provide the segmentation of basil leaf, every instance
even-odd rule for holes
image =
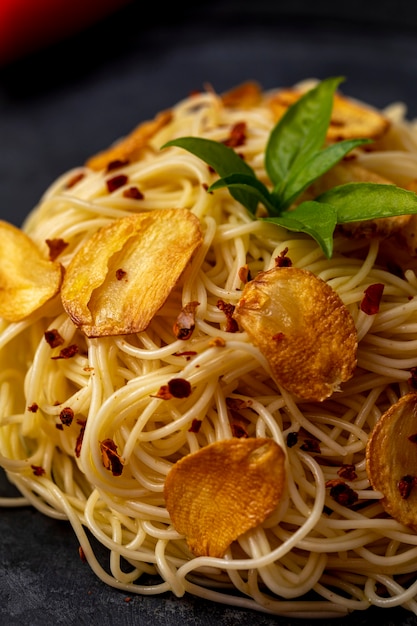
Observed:
[[[299,195],[312,183],[336,164],[348,153],[356,147],[364,144],[371,143],[371,140],[365,139],[354,139],[341,141],[326,148],[317,153],[314,153],[304,165],[302,169],[291,173],[281,199],[282,208],[285,209],[290,206]]]
[[[271,132],[265,151],[265,168],[278,193],[280,193],[290,175],[292,168],[299,170],[306,161],[323,147],[331,117],[334,92],[343,79],[339,77],[324,80],[311,90],[304,94],[291,106],[287,110]]]
[[[307,201],[300,204],[297,208],[292,211],[287,211],[279,217],[264,218],[265,221],[271,222],[279,225],[291,231],[302,232],[311,236],[319,244],[327,258],[331,258],[333,251],[333,235],[337,222],[337,209],[331,205],[314,201]]]
[[[246,195],[250,194],[251,198],[256,199],[256,207],[259,201],[263,204],[272,215],[278,215],[280,214],[276,207],[274,206],[271,194],[265,185],[257,178],[243,174],[238,174],[236,173],[219,179],[209,187],[208,192],[213,191],[217,189],[226,187],[230,190],[231,194],[233,190],[240,190]],[[256,212],[249,206],[244,206],[253,214]]]
[[[220,176],[224,177],[231,174],[240,173],[251,177],[256,181],[256,175],[250,166],[231,148],[219,142],[197,137],[182,137],[170,141],[163,145],[161,149],[164,148],[174,146],[183,148],[203,160],[217,172]],[[248,194],[241,189],[234,189],[229,193],[239,202],[248,209],[251,213],[255,213],[257,204],[257,200],[252,194]]]
[[[387,184],[353,182],[333,188],[322,194],[314,201],[302,203],[292,211],[287,210],[306,188],[343,158],[350,150],[369,141],[365,139],[345,140],[324,148],[328,125],[331,119],[334,93],[343,78],[337,77],[324,80],[290,106],[270,134],[265,152],[265,168],[273,185],[272,192],[257,178],[253,169],[231,148],[221,143],[197,137],[183,137],[167,142],[163,147],[175,146],[184,148],[210,165],[221,178],[210,187],[210,191],[224,187],[228,188],[232,196],[254,216],[259,202],[266,207],[270,215],[266,220],[291,230],[308,234],[316,240],[329,258],[332,254],[334,228],[338,224],[409,214],[417,214],[417,195],[413,192]]]
[[[352,182],[332,188],[319,196],[316,201],[320,203],[329,203],[337,209],[337,220],[339,224],[372,219],[417,213],[417,195],[413,192],[388,184]]]

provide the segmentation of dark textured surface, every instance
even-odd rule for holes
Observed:
[[[266,88],[290,84],[307,77],[346,76],[345,92],[381,107],[398,99],[408,103],[411,116],[417,116],[417,19],[405,0],[396,3],[353,0],[340,6],[323,0],[283,2],[213,2],[208,7],[189,2],[149,9],[146,19],[138,1],[74,38],[22,60],[0,71],[0,218],[19,224],[54,178],[125,133],[142,120],[171,105],[208,83],[220,92],[248,79],[256,79]],[[46,518],[30,508],[0,510],[0,624],[15,626],[60,625],[189,625],[203,626],[216,623],[226,625],[294,626],[304,621],[274,617],[207,603],[193,598],[177,599],[168,594],[161,597],[135,597],[126,602],[126,594],[104,586],[78,557],[78,543],[67,523]],[[417,618],[401,609],[371,610],[338,620],[316,620],[318,626],[335,624],[415,626]],[[4,478],[0,474],[0,496],[8,491]]]

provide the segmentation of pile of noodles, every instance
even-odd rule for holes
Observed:
[[[121,167],[129,182],[109,194],[105,181],[113,174],[82,167],[65,174],[50,187],[23,227],[42,250],[46,250],[45,240],[57,238],[69,243],[58,259],[65,267],[84,241],[102,225],[133,212],[180,207],[190,209],[200,220],[205,240],[173,292],[145,331],[133,335],[87,339],[71,322],[57,298],[21,323],[0,323],[0,463],[24,500],[48,516],[69,520],[92,570],[107,584],[130,594],[188,593],[217,602],[278,614],[307,618],[337,616],[374,605],[382,607],[402,606],[417,614],[417,534],[386,515],[380,503],[381,494],[371,489],[365,468],[365,449],[368,435],[383,412],[410,389],[410,370],[417,366],[417,275],[410,269],[400,276],[378,263],[379,241],[336,237],[334,256],[328,261],[312,239],[251,218],[226,190],[208,194],[206,190],[216,177],[203,161],[178,148],[159,150],[164,143],[175,137],[193,135],[224,141],[234,124],[245,121],[248,135],[238,150],[261,178],[264,174],[264,147],[275,120],[264,100],[248,108],[226,106],[219,96],[209,91],[187,98],[172,109],[172,119],[152,137],[138,159]],[[247,264],[252,276],[274,266],[274,259],[286,248],[294,266],[311,270],[335,289],[353,316],[359,336],[358,366],[353,378],[324,403],[303,403],[275,384],[268,373],[268,364],[243,332],[228,332],[219,300],[236,305],[243,285],[238,271]],[[184,539],[172,527],[163,498],[164,480],[175,461],[215,441],[235,436],[238,431],[250,437],[271,437],[284,448],[287,458],[287,483],[284,496],[272,516],[231,544],[224,558],[193,557]],[[398,104],[385,111],[392,121],[390,133],[381,149],[358,156],[361,162],[402,185],[410,181],[417,170],[417,133]],[[325,484],[338,477],[341,466],[354,464],[356,477],[347,481],[359,498],[354,506],[345,506],[333,498]],[[182,306],[198,300],[195,331],[189,340],[176,339],[172,328]],[[116,442],[124,463],[122,475],[116,477],[104,466],[99,443],[108,438]],[[154,396],[172,377],[189,380],[193,391],[188,398],[164,400]],[[360,309],[365,289],[376,282],[385,285],[378,314],[368,315]],[[57,329],[67,345],[76,345],[79,351],[70,358],[50,358],[60,353],[45,341],[46,329]],[[108,563],[100,564],[88,540],[91,535],[109,551]],[[59,414],[69,406],[75,416],[71,425],[62,427]],[[141,197],[130,198],[122,194],[126,187],[138,187]],[[297,445],[287,446],[289,433],[298,433]],[[6,507],[20,503],[3,498],[0,503]],[[310,440],[318,441],[318,448],[308,449]]]

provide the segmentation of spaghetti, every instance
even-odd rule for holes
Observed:
[[[385,514],[379,493],[371,489],[365,467],[365,449],[369,434],[386,408],[410,391],[410,373],[417,365],[417,277],[409,267],[401,275],[388,269],[381,254],[385,245],[376,239],[336,237],[333,257],[327,260],[318,245],[304,234],[292,234],[273,224],[254,219],[225,191],[206,193],[215,175],[201,160],[177,148],[160,150],[161,146],[174,137],[193,135],[224,141],[237,123],[246,122],[246,138],[238,150],[262,179],[264,147],[274,122],[266,94],[250,106],[240,106],[208,91],[185,99],[173,108],[169,119],[145,139],[138,158],[118,165],[124,177],[122,184],[110,192],[107,182],[116,175],[108,169],[78,168],[63,175],[49,188],[24,225],[24,230],[47,255],[46,240],[63,240],[67,245],[58,258],[64,268],[96,229],[135,212],[179,207],[189,209],[200,221],[204,240],[179,282],[146,330],[132,335],[86,338],[69,318],[56,298],[26,319],[15,323],[0,322],[0,464],[25,500],[46,515],[70,521],[91,568],[106,584],[132,594],[188,593],[217,602],[293,617],[336,617],[374,605],[381,607],[401,606],[417,614],[417,534]],[[241,268],[248,266],[251,276],[274,266],[274,259],[285,251],[295,267],[307,269],[326,281],[339,295],[354,319],[359,341],[358,364],[353,377],[322,403],[300,401],[272,380],[266,360],[243,331],[231,333],[219,301],[236,306],[242,286]],[[193,557],[183,537],[173,528],[164,501],[164,480],[175,461],[214,442],[238,435],[273,438],[286,452],[286,491],[275,511],[260,525],[241,536],[229,547],[224,558]],[[388,138],[372,151],[359,153],[357,161],[405,186],[413,179],[417,157],[417,133],[402,111],[393,106],[385,112],[391,122]],[[181,308],[196,301],[195,329],[189,339],[176,339],[172,330]],[[105,467],[99,441],[117,441],[124,471],[117,477]],[[193,392],[186,398],[161,399],[157,393],[170,379],[188,380]],[[366,288],[376,283],[385,285],[378,312],[370,316],[360,308]],[[329,487],[343,481],[358,496],[354,506],[346,505]],[[109,551],[108,567],[100,564],[90,545],[90,533]],[[45,340],[45,332],[54,330],[64,341],[56,348]],[[77,350],[67,359],[63,349],[75,345]]]

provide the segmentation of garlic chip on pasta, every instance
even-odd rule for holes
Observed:
[[[388,118],[380,112],[371,107],[340,94],[336,93],[334,96],[334,101],[330,124],[328,129],[327,136],[327,141],[337,141],[359,137],[376,139],[384,135],[388,130],[390,126],[390,122]],[[302,89],[288,89],[278,90],[271,98],[269,103],[274,115],[276,119],[280,119],[287,109],[299,99],[303,94]]]
[[[189,547],[196,556],[222,557],[231,543],[245,532],[262,523],[273,511],[281,498],[285,485],[285,454],[281,447],[272,439],[260,438],[232,438],[218,441],[184,457],[175,463],[166,478],[164,490],[167,508],[176,531],[185,535]]]
[[[54,297],[59,291],[62,280],[62,267],[60,263],[46,259],[32,239],[21,230],[8,223],[0,221],[0,317],[10,322],[16,322],[24,319]]]
[[[373,488],[383,494],[382,504],[384,508],[393,518],[417,531],[417,393],[411,392],[402,397],[395,403],[380,417],[369,438],[366,450],[366,463],[368,475]]]
[[[301,398],[316,401],[322,401],[338,389],[340,384],[352,377],[356,364],[357,335],[353,318],[339,296],[329,285],[309,271],[293,267],[276,267],[268,271],[261,272],[244,287],[242,295],[234,312],[234,316],[248,334],[253,344],[257,346],[268,360],[273,376],[278,383]]]
[[[61,293],[63,305],[71,319],[89,337],[129,334],[144,330],[165,301],[191,257],[202,241],[199,220],[187,210],[173,209],[139,213],[121,218],[100,229],[90,237],[73,258],[66,272]]]
[[[276,118],[270,101],[279,102],[287,88],[264,92],[252,81],[220,95],[211,87],[197,91],[87,162],[54,182],[25,221],[21,233],[0,224],[0,284],[10,289],[0,292],[0,311],[22,323],[0,320],[0,466],[28,504],[53,517],[66,518],[82,544],[80,550],[101,582],[129,595],[189,594],[222,604],[305,621],[343,617],[356,611],[396,605],[417,614],[415,509],[417,501],[416,408],[417,368],[417,290],[416,261],[417,220],[390,213],[387,183],[413,188],[416,175],[417,126],[394,111],[374,114],[363,104],[363,126],[355,131],[374,137],[390,123],[389,131],[371,145],[365,143],[300,193],[312,200],[324,189],[352,181],[379,182],[372,223],[336,228],[330,256],[308,232],[295,232],[254,215],[245,194],[210,188],[228,175],[228,159],[218,168],[187,150],[162,148],[178,138],[203,139],[230,158],[246,185],[246,164],[271,195],[274,184],[265,165]],[[279,160],[284,152],[306,156],[301,136],[284,133],[273,150]],[[330,131],[352,131],[354,119],[334,118]],[[369,214],[366,194],[353,207],[359,220]],[[304,128],[316,137],[317,114]],[[107,554],[104,566],[91,541]],[[9,498],[0,498],[0,506],[10,506]]]
[[[97,171],[107,168],[111,163],[116,161],[125,162],[132,161],[138,159],[143,149],[157,132],[171,121],[172,115],[170,111],[163,111],[157,115],[154,119],[146,121],[140,124],[125,137],[108,148],[91,157],[87,162],[87,166],[93,170]]]

